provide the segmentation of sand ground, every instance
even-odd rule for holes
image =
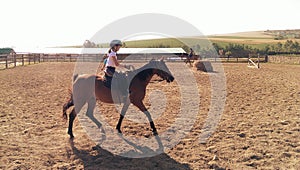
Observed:
[[[62,106],[68,97],[68,89],[71,85],[71,78],[74,68],[74,63],[42,63],[34,65],[14,68],[0,71],[0,118],[1,122],[0,151],[0,169],[150,169],[216,169],[220,168],[231,169],[300,169],[300,65],[263,64],[261,69],[246,68],[246,64],[224,64],[226,79],[226,102],[223,114],[216,130],[206,143],[199,143],[199,135],[208,113],[211,98],[209,74],[192,69],[199,88],[200,102],[199,112],[195,118],[195,123],[191,130],[177,145],[161,154],[152,157],[135,159],[122,157],[111,153],[97,145],[89,137],[76,118],[74,130],[75,138],[72,142],[66,133],[67,125],[62,118]],[[148,87],[148,92],[158,89],[164,92],[167,100],[166,104],[167,108],[155,121],[159,134],[163,133],[175,120],[180,106],[179,89],[177,82],[170,83],[153,81]],[[133,136],[140,138],[148,138],[151,134],[148,123],[138,123],[125,119],[123,125],[124,135]],[[115,125],[119,116],[113,105],[98,103],[98,106],[111,126]],[[147,107],[151,107],[148,95],[145,100]]]

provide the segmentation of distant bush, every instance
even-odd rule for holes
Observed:
[[[214,43],[215,50],[220,51],[218,50],[223,50],[225,55],[229,55],[235,57],[248,57],[249,54],[258,54],[256,53],[265,54],[275,55],[278,54],[300,54],[300,44],[296,41],[288,40],[284,43],[279,42],[276,44],[271,45],[267,45],[262,49],[252,48],[251,46],[238,44],[233,44],[231,43],[226,46],[224,47],[226,48],[221,48],[218,44]]]
[[[277,36],[273,39],[276,40],[283,40],[285,38],[282,36]]]

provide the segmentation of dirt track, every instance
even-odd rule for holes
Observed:
[[[210,84],[208,74],[193,70],[199,87],[201,99],[200,110],[193,128],[189,134],[178,144],[174,148],[154,157],[135,159],[117,156],[98,146],[88,137],[76,118],[74,132],[76,137],[73,142],[69,141],[66,131],[67,125],[62,119],[62,106],[67,98],[68,90],[71,84],[71,78],[75,63],[43,63],[0,71],[1,88],[0,99],[1,134],[0,141],[0,169],[111,169],[203,169],[212,168],[249,169],[253,168],[266,169],[300,169],[300,163],[300,73],[300,65],[262,64],[261,70],[247,68],[245,64],[224,64],[227,82],[227,91],[226,106],[217,130],[209,139],[206,144],[200,144],[198,138],[209,108],[210,98]],[[150,83],[149,90],[158,88],[166,92],[167,106],[174,109],[167,110],[155,122],[159,133],[164,131],[174,120],[177,114],[178,106],[178,87],[174,84],[161,83]],[[151,134],[148,124],[134,123],[125,118],[123,125],[124,135],[131,135],[145,138]],[[118,115],[113,105],[105,105],[99,104],[106,117],[111,118],[109,123],[115,125]],[[151,106],[147,100],[147,106]]]

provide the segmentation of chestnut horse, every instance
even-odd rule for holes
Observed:
[[[101,124],[93,115],[93,111],[96,104],[96,100],[106,103],[124,103],[120,113],[120,117],[116,126],[117,131],[122,134],[121,127],[122,121],[125,115],[128,108],[131,103],[137,107],[146,115],[149,121],[153,134],[156,135],[158,134],[153,121],[150,114],[143,103],[143,100],[146,94],[146,88],[154,74],[157,75],[164,80],[168,82],[173,82],[174,78],[163,60],[155,61],[157,60],[152,60],[142,67],[136,70],[127,72],[126,79],[131,80],[128,84],[127,89],[128,92],[126,96],[125,95],[123,100],[119,97],[120,100],[116,100],[113,94],[114,91],[119,91],[118,89],[111,87],[112,89],[109,88],[104,85],[104,81],[101,76],[95,75],[75,75],[73,78],[73,90],[70,94],[70,98],[63,106],[63,117],[67,120],[67,109],[72,106],[74,106],[71,111],[69,115],[69,122],[68,133],[70,136],[70,138],[74,138],[72,129],[74,120],[76,116],[85,104],[88,103],[88,108],[86,114],[100,129]],[[123,92],[118,94],[124,94]]]

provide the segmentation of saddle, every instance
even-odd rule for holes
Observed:
[[[104,86],[111,89],[113,97],[114,96],[118,96],[116,97],[120,98],[120,96],[125,97],[127,97],[129,93],[129,81],[130,81],[127,73],[117,72],[116,72],[112,75],[114,76],[111,76],[107,74],[103,77]]]

